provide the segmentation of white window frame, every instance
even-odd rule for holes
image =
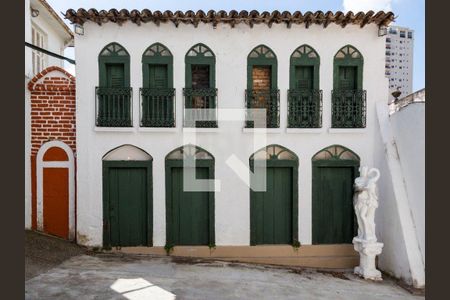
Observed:
[[[40,72],[46,68],[48,64],[48,60],[47,55],[42,52],[36,50],[32,50],[32,66],[33,74],[35,75]],[[47,49],[48,39],[47,34],[33,22],[32,27],[32,44],[41,48]]]

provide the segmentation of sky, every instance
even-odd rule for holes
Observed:
[[[200,9],[207,11],[211,9],[218,10],[247,10],[270,11],[274,10],[285,11],[314,11],[318,10],[325,11],[336,11],[340,10],[345,12],[351,10],[352,12],[374,10],[393,11],[396,17],[394,24],[397,25],[407,27],[415,31],[414,36],[414,49],[413,92],[425,87],[425,0],[227,0],[139,0],[47,0],[57,13],[64,12],[70,8],[76,9],[81,8],[96,8],[97,10],[114,8],[119,9],[125,8],[129,10],[136,9],[165,10],[180,11],[193,10],[195,11]],[[68,48],[65,53],[66,57],[74,58],[74,53],[73,48]],[[74,73],[74,69],[73,65],[67,64],[68,70]],[[69,24],[68,20],[64,20]]]

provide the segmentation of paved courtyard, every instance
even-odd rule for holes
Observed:
[[[71,258],[54,268],[26,281],[26,299],[239,299],[381,299],[425,299],[420,296],[414,296],[390,280],[379,282],[367,282],[348,272],[325,272],[309,270],[290,270],[278,268],[225,262],[193,260],[167,257],[128,256],[102,254],[90,255],[82,254]]]

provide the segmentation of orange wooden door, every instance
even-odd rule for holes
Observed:
[[[46,233],[60,237],[65,239],[69,238],[69,168],[43,168],[43,169],[43,228]]]

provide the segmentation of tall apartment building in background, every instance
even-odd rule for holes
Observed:
[[[389,103],[395,98],[390,94],[398,88],[401,92],[401,98],[412,93],[413,75],[413,59],[414,31],[406,27],[394,26],[390,26],[386,38],[386,69],[385,73],[389,80]]]

